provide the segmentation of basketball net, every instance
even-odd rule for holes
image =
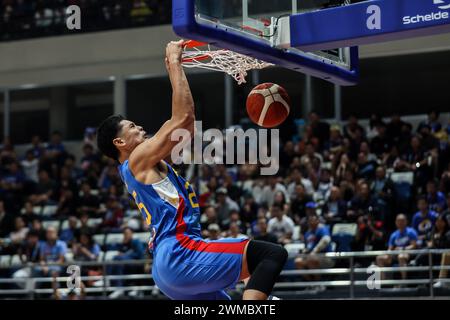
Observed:
[[[199,68],[216,71],[220,71],[228,74],[234,78],[239,84],[246,83],[246,77],[249,70],[262,69],[274,65],[269,63],[250,57],[228,50],[223,49],[213,50],[209,44],[190,40],[184,43],[184,47],[182,61],[182,65],[187,68]]]

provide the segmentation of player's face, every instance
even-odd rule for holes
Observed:
[[[147,134],[143,128],[143,127],[137,125],[133,122],[128,120],[124,120],[120,122],[122,127],[120,131],[117,139],[115,139],[115,144],[121,147],[131,151],[138,145],[143,142],[144,142],[147,137]]]

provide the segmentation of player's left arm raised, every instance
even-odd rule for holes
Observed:
[[[165,60],[166,66],[172,86],[173,93],[172,100],[172,114],[171,119],[166,122],[155,135],[138,146],[132,153],[129,160],[131,170],[136,174],[152,168],[162,160],[169,156],[172,150],[181,140],[171,138],[174,131],[178,129],[183,129],[188,131],[192,138],[194,131],[195,114],[194,111],[194,103],[190,88],[181,63],[183,41],[169,43],[166,49],[166,56]]]

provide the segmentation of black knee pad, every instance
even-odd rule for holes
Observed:
[[[266,260],[271,260],[281,265],[282,269],[287,260],[288,256],[287,250],[280,245],[262,241],[252,240],[254,241],[250,241],[247,250],[247,260],[248,268],[251,275],[255,269],[261,261]]]
[[[251,241],[247,249],[247,262],[249,271],[251,276],[246,288],[246,290],[251,289],[260,291],[269,296],[277,279],[285,264],[288,257],[287,251],[281,246],[266,242],[258,241]]]

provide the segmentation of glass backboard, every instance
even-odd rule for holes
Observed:
[[[318,10],[334,5],[343,5],[347,2],[342,0],[211,0],[173,0],[173,25],[176,33],[185,38],[206,42],[220,48],[227,49],[287,68],[327,80],[342,85],[351,85],[356,83],[358,78],[358,71],[357,67],[358,55],[357,48],[343,48],[310,52],[304,52],[290,46],[291,28],[296,28],[290,24],[290,16],[296,14]],[[311,26],[312,28],[321,26]]]

